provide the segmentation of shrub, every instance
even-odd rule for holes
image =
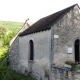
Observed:
[[[65,64],[71,65],[72,68],[76,68],[77,64],[78,66],[77,62],[71,61],[66,61]]]
[[[79,69],[80,71],[80,65],[79,63],[76,67],[76,69]]]

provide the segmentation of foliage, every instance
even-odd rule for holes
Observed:
[[[4,46],[8,46],[9,47],[9,43],[11,39],[13,38],[13,37],[19,30],[22,27],[23,24],[22,22],[10,22],[10,21],[0,21],[1,30],[0,33],[1,33],[0,36],[1,36],[1,39],[0,39],[0,49],[2,46],[4,47]],[[2,27],[4,30],[2,30]],[[2,36],[1,34],[3,34]],[[4,31],[5,30],[5,31]],[[7,32],[6,31],[7,31]]]
[[[0,49],[2,46],[2,41],[0,39]]]
[[[4,66],[0,66],[0,80],[34,80],[29,74],[26,76],[23,75],[13,70],[12,70],[8,67]]]
[[[18,73],[15,71],[10,69],[8,65],[9,65],[8,54],[9,43],[12,38],[13,38],[16,33],[21,27],[23,24],[24,23],[16,22],[11,22],[7,21],[9,22],[5,21],[0,21],[1,28],[0,26],[1,30],[0,28],[1,31],[0,32],[0,37],[1,35],[0,39],[1,37],[0,42],[0,80],[33,80],[33,79],[30,75],[29,73],[27,76],[21,75],[23,74]],[[3,26],[5,27],[2,27]],[[1,32],[2,31],[2,34]]]
[[[0,65],[2,61],[3,64],[3,61],[7,62],[8,56],[8,47],[3,47],[5,48],[1,48],[0,50],[2,50],[2,54],[0,56]]]
[[[17,32],[23,25],[23,23],[21,22],[17,22],[5,21],[0,21],[0,25],[2,25],[6,27],[8,31],[16,31]]]
[[[76,69],[79,69],[80,71],[80,65],[78,65],[77,64]]]
[[[4,47],[2,51],[4,52],[3,53],[0,57],[0,80],[34,80],[30,75],[29,73],[27,76],[21,75],[23,74],[18,73],[15,71],[10,69],[8,65],[9,65],[8,54],[8,48],[6,46],[6,50]]]
[[[1,25],[5,26],[8,30],[7,35],[6,32],[7,31],[2,31],[5,32],[4,34],[3,32],[4,36],[2,38],[1,40],[0,38],[0,43],[2,46],[0,48],[0,80],[33,80],[33,79],[30,75],[29,73],[27,76],[21,75],[23,74],[18,73],[15,71],[10,69],[8,65],[9,65],[8,54],[9,43],[12,38],[13,38],[16,33],[21,27],[23,23],[13,22],[0,21],[0,25]],[[1,42],[2,42],[2,43],[1,44]]]
[[[3,25],[0,25],[0,39],[3,38],[4,35],[6,34],[7,30]]]
[[[5,46],[9,47],[10,40],[11,40],[16,33],[17,32],[11,31],[13,32],[10,32],[3,37],[2,41],[2,45]]]
[[[77,62],[71,61],[72,60],[68,61],[65,61],[65,64],[71,65],[72,68],[76,68],[77,64],[78,66]]]
[[[29,74],[26,76],[25,76],[21,74],[16,72],[17,71],[12,70],[8,67],[4,66],[0,66],[0,80],[34,80]]]

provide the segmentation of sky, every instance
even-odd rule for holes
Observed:
[[[29,18],[31,22],[35,22],[41,18],[45,17],[56,12],[68,7],[73,5],[77,3],[80,7],[80,0],[0,0],[0,20],[7,21],[21,22],[25,22],[25,20]]]

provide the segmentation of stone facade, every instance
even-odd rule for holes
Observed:
[[[10,63],[10,67],[15,70],[18,71],[19,69],[19,35],[18,37],[19,33],[20,33],[24,31],[26,29],[30,27],[29,25],[30,24],[26,22],[29,20],[26,20],[23,26],[19,31],[12,39],[10,42],[9,56]]]
[[[53,57],[52,60],[53,58],[53,63],[55,63],[57,65],[62,66],[66,60],[71,60],[75,61],[75,56],[74,47],[74,43],[77,38],[80,38],[80,15],[79,11],[80,11],[78,6],[75,6],[74,9],[70,10],[71,11],[66,14],[67,15],[62,16],[64,17],[60,19],[52,28],[52,53]],[[72,52],[70,55],[68,52],[68,48],[71,47],[72,48]],[[59,36],[56,38],[53,36],[55,35]]]
[[[17,37],[13,43],[9,50],[9,57],[10,63],[10,67],[15,70],[18,71],[19,65],[19,37]]]
[[[49,77],[50,65],[50,59],[49,61],[50,57],[50,46],[49,48],[50,42],[50,35],[51,31],[50,30],[46,30],[48,31],[39,32],[36,34],[37,33],[26,35],[28,36],[19,37],[19,44],[20,42],[19,49],[20,50],[19,54],[20,60],[19,58],[20,64],[20,66],[25,66],[24,67],[24,70],[25,71],[21,71],[25,73],[26,70],[32,71],[32,75],[36,77],[38,79],[36,80],[40,80],[40,78],[44,78],[44,76]],[[33,62],[30,62],[29,57],[30,52],[29,45],[29,41],[32,40],[33,40],[34,46],[34,58]],[[23,67],[21,67],[22,69]]]

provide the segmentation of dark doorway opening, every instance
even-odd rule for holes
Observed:
[[[80,60],[79,59],[80,53],[79,46],[80,40],[78,38],[75,42],[75,61],[79,62]]]

